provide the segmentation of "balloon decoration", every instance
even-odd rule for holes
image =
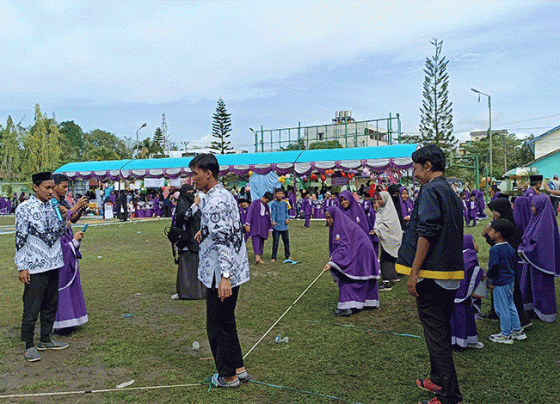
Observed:
[[[285,176],[281,176],[278,178],[278,182],[282,183],[283,185],[286,181],[286,180]]]
[[[325,171],[325,174],[329,176],[332,176],[334,174],[334,170],[330,169],[329,169]]]
[[[303,182],[307,182],[308,178],[306,175],[303,175],[301,178]]]
[[[286,179],[290,179],[291,177],[291,175],[289,174],[287,174],[284,176]]]
[[[250,170],[248,173],[248,174],[250,178],[253,174],[253,171]]]
[[[321,181],[324,182],[326,181],[326,177],[325,174],[321,174]]]
[[[250,185],[247,185],[245,189],[247,191],[245,192],[250,192],[251,190]]]
[[[353,178],[355,174],[351,173],[348,174],[348,179],[351,181]]]
[[[340,173],[342,177],[346,178],[346,176],[347,176],[345,172],[341,171]]]
[[[310,179],[314,181],[317,179],[317,176],[314,172],[312,175],[311,173]]]

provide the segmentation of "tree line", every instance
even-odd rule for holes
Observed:
[[[111,133],[100,129],[84,132],[80,126],[73,121],[57,122],[54,114],[50,117],[43,113],[38,103],[35,107],[34,122],[31,126],[27,127],[15,122],[9,115],[5,126],[0,124],[0,168],[4,180],[9,182],[18,181],[28,181],[33,173],[43,171],[53,171],[63,165],[71,162],[113,160],[137,158],[163,157],[163,135],[161,129],[157,127],[153,140],[149,138],[142,140],[138,145],[132,137],[122,139]]]

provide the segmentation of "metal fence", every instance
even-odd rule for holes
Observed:
[[[394,118],[390,113],[388,118],[375,119],[363,121],[355,121],[351,120],[324,125],[308,126],[301,126],[299,122],[297,127],[277,129],[265,129],[261,126],[260,130],[254,131],[255,139],[255,152],[269,152],[291,150],[302,150],[328,148],[346,148],[391,145],[400,143],[401,125],[399,113]]]

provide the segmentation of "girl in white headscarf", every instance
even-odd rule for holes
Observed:
[[[397,212],[391,197],[387,191],[381,191],[375,205],[377,212],[374,228],[369,234],[376,234],[380,241],[380,255],[379,253],[381,272],[383,281],[378,290],[391,290],[391,283],[398,280],[398,276],[395,269],[395,264],[402,241],[402,229]]]

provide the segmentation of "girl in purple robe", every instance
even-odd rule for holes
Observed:
[[[368,225],[370,229],[374,229],[376,218],[377,213],[373,206],[371,206],[367,214],[367,217]],[[374,248],[375,253],[376,257],[379,255],[379,247],[380,241],[376,234],[370,230],[369,236],[371,241]]]
[[[480,311],[475,307],[472,295],[474,291],[483,279],[484,271],[480,268],[477,255],[478,247],[474,241],[473,235],[465,234],[463,241],[463,254],[465,270],[465,277],[461,282],[459,288],[456,293],[454,309],[451,319],[452,337],[452,344],[459,346],[461,348],[481,348],[485,345],[478,340],[476,321],[476,315]]]
[[[412,201],[411,201],[409,197],[409,193],[406,187],[400,187],[399,190],[400,203],[400,207],[402,214],[404,220],[407,225],[409,222],[414,205]]]
[[[350,192],[346,190],[340,193],[339,198],[340,207],[342,212],[352,220],[352,221],[360,226],[366,235],[368,235],[370,231],[369,225],[364,211],[362,208]]]
[[[289,204],[290,205],[289,214],[290,218],[294,219],[297,215],[297,206],[296,195],[293,189],[293,187],[289,186],[288,188],[288,192],[287,192]]]
[[[249,207],[247,213],[247,217],[245,223],[246,230],[251,236],[255,258],[255,265],[264,264],[264,262],[261,258],[263,254],[265,240],[272,231],[272,226],[270,218],[270,210],[268,204],[274,197],[271,192],[266,192],[262,198],[253,201]]]
[[[560,237],[558,225],[552,203],[547,195],[541,194],[532,198],[532,216],[523,235],[523,241],[518,248],[519,255],[529,265],[529,269],[521,281],[528,308],[533,309],[535,313],[543,322],[555,322],[557,310],[555,287],[555,277],[560,276]],[[530,303],[532,300],[532,308]]]
[[[157,195],[154,197],[153,204],[154,216],[159,217],[160,217],[163,215],[163,211],[160,204],[160,200],[159,195]]]
[[[474,190],[471,192],[475,194],[475,199],[477,203],[477,209],[478,209],[477,213],[477,217],[478,219],[482,219],[487,218],[487,216],[484,210],[486,206],[484,199],[484,194],[482,191],[478,190]]]
[[[471,194],[468,201],[467,200],[468,214],[468,220],[467,227],[468,225],[472,219],[473,225],[473,227],[476,227],[477,221],[478,212],[477,203],[475,199],[475,194],[471,193]]]
[[[249,232],[247,232],[244,225],[247,223],[247,214],[249,205],[248,201],[244,198],[239,198],[238,200],[240,219],[242,226],[245,241],[246,243],[249,237]]]
[[[463,216],[466,224],[464,225],[468,226],[470,222],[469,220],[468,211],[468,201],[465,193],[461,191],[460,195],[463,211]]]
[[[312,217],[317,219],[321,219],[324,218],[322,207],[322,202],[318,199],[316,194],[314,192],[311,197],[312,206],[313,208],[312,212]]]
[[[310,228],[310,219],[312,215],[312,204],[310,200],[310,193],[306,192],[303,197],[301,204],[301,210],[305,219],[304,227],[306,228]]]
[[[84,324],[88,321],[88,317],[81,285],[78,261],[82,256],[79,249],[81,240],[83,236],[83,232],[78,232],[74,235],[69,225],[67,231],[60,239],[63,254],[64,266],[59,269],[58,306],[55,321],[53,327],[54,330],[66,329]]]
[[[326,212],[327,223],[330,227],[329,236],[329,253],[331,257],[323,270],[330,271],[339,288],[339,300],[337,308],[332,313],[337,316],[350,316],[354,312],[366,308],[379,307],[379,300],[377,282],[380,271],[373,247],[368,238],[364,237],[363,230],[337,207],[331,205]]]

